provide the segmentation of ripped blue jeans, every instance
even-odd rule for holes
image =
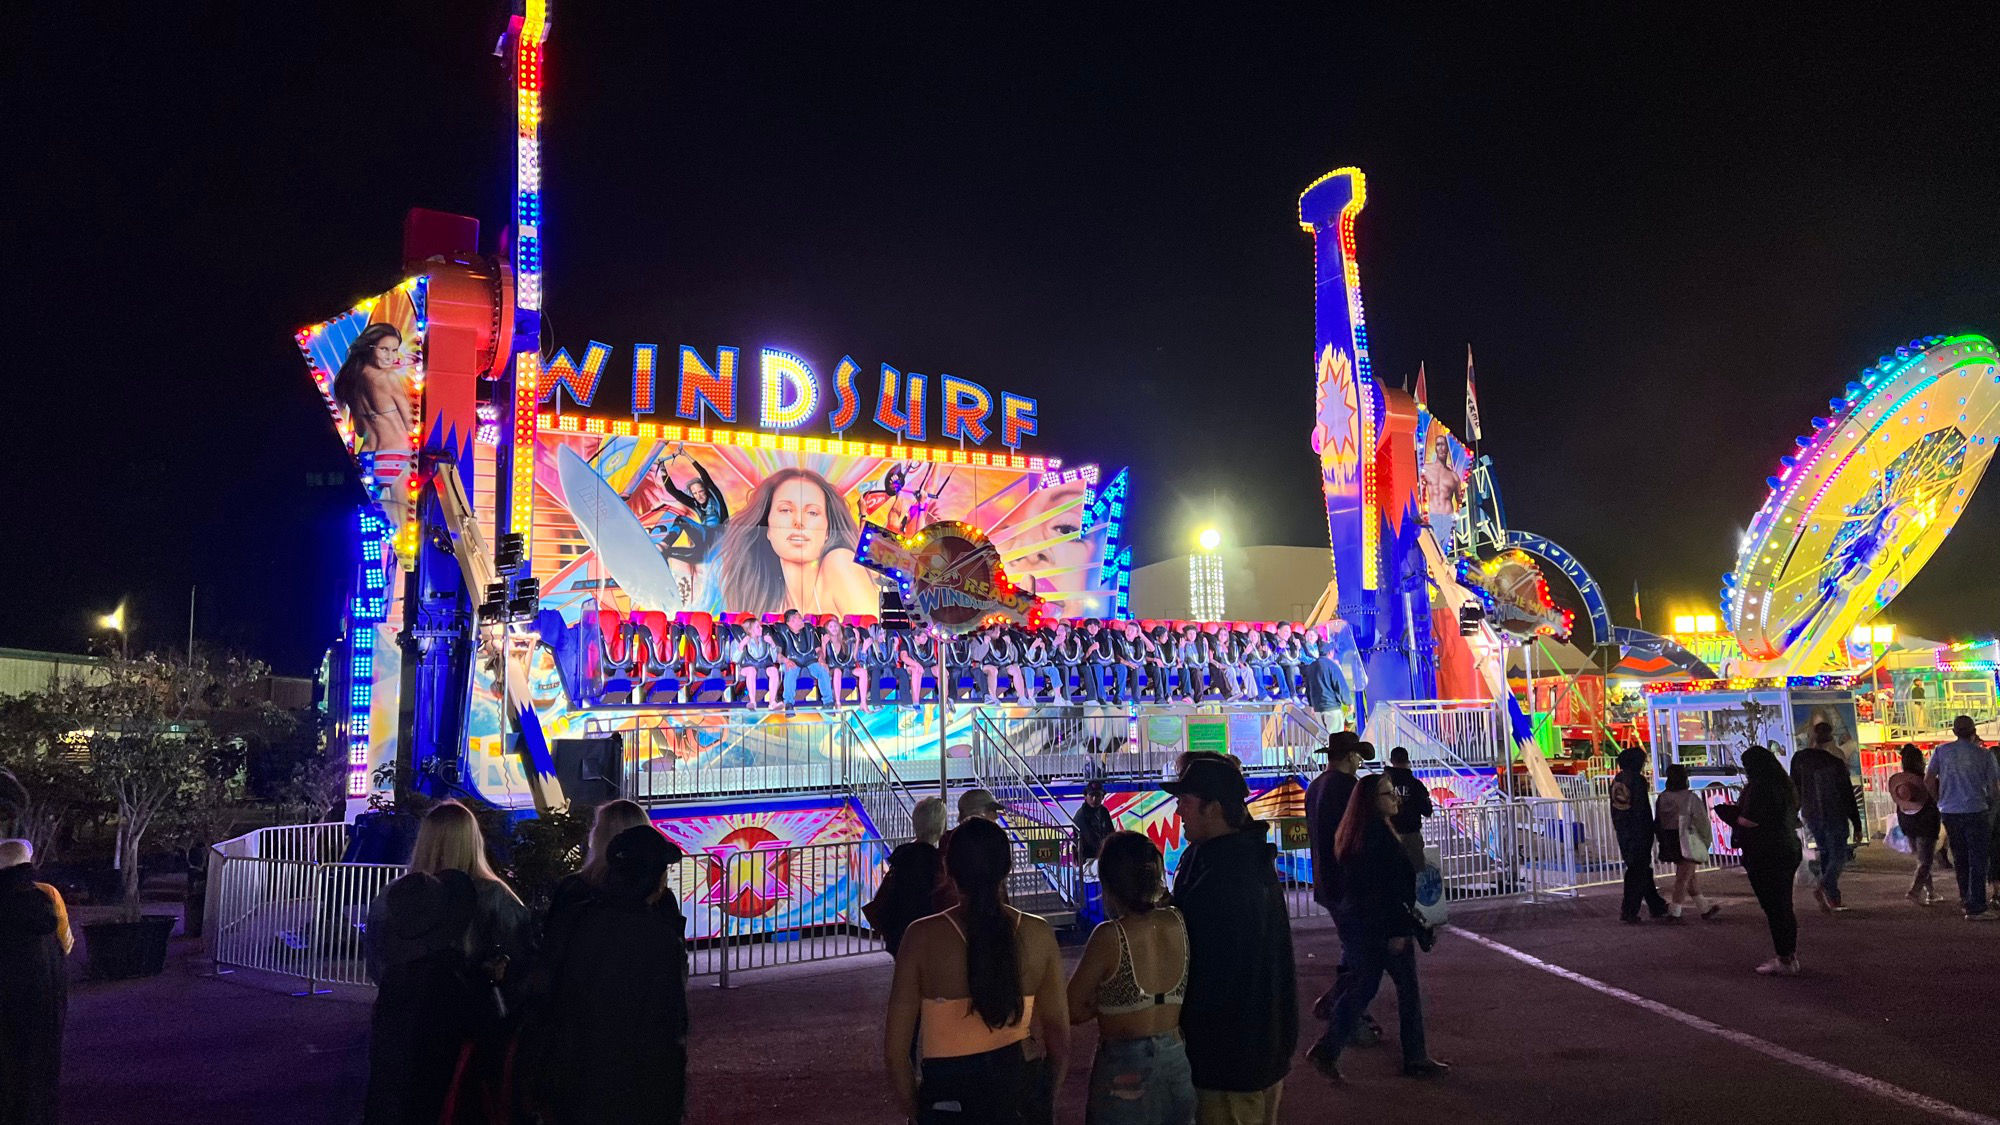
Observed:
[[[1190,1125],[1194,1120],[1196,1101],[1185,1046],[1178,1034],[1169,1033],[1136,1039],[1100,1039],[1091,1072],[1085,1125]]]

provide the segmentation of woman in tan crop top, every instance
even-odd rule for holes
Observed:
[[[1111,919],[1095,928],[1067,988],[1072,1022],[1099,1021],[1100,1039],[1091,1074],[1088,1119],[1094,1125],[1183,1125],[1194,1121],[1196,1099],[1180,1026],[1181,1008],[1188,982],[1189,950],[1186,927],[1177,909],[1165,904],[1162,857],[1149,838],[1137,832],[1121,831],[1110,835],[1099,852],[1099,873]]]
[[[992,821],[974,817],[953,831],[945,862],[959,893],[958,905],[909,925],[899,948],[885,1027],[885,1061],[898,1107],[917,1123],[1019,1123],[1037,1076],[1025,1050],[1032,1031],[1046,1050],[1051,1089],[1060,1089],[1068,1055],[1069,1015],[1058,946],[1048,922],[1005,905],[1004,888],[1011,865],[1011,847],[1003,829]],[[912,1070],[912,1056],[921,1025],[921,1080]]]

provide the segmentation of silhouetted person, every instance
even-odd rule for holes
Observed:
[[[35,881],[31,847],[24,840],[0,840],[0,1123],[7,1125],[55,1125],[58,1118],[61,1045],[67,1002],[67,979],[57,898]]]

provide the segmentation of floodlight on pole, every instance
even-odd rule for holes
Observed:
[[[1222,560],[1217,552],[1221,542],[1221,533],[1211,526],[1199,532],[1197,536],[1198,552],[1190,556],[1189,586],[1190,600],[1190,615],[1194,620],[1206,622],[1223,620],[1225,610]]]

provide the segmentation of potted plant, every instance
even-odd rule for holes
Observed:
[[[215,819],[240,771],[245,741],[239,729],[246,719],[263,720],[245,687],[265,675],[262,665],[233,659],[215,667],[200,657],[173,662],[147,657],[105,659],[99,680],[56,688],[57,705],[73,727],[65,741],[86,750],[90,781],[115,813],[115,852],[121,887],[119,919],[83,926],[91,974],[111,978],[158,974],[163,968],[175,915],[144,913],[141,908],[141,858],[146,845],[192,832]]]

